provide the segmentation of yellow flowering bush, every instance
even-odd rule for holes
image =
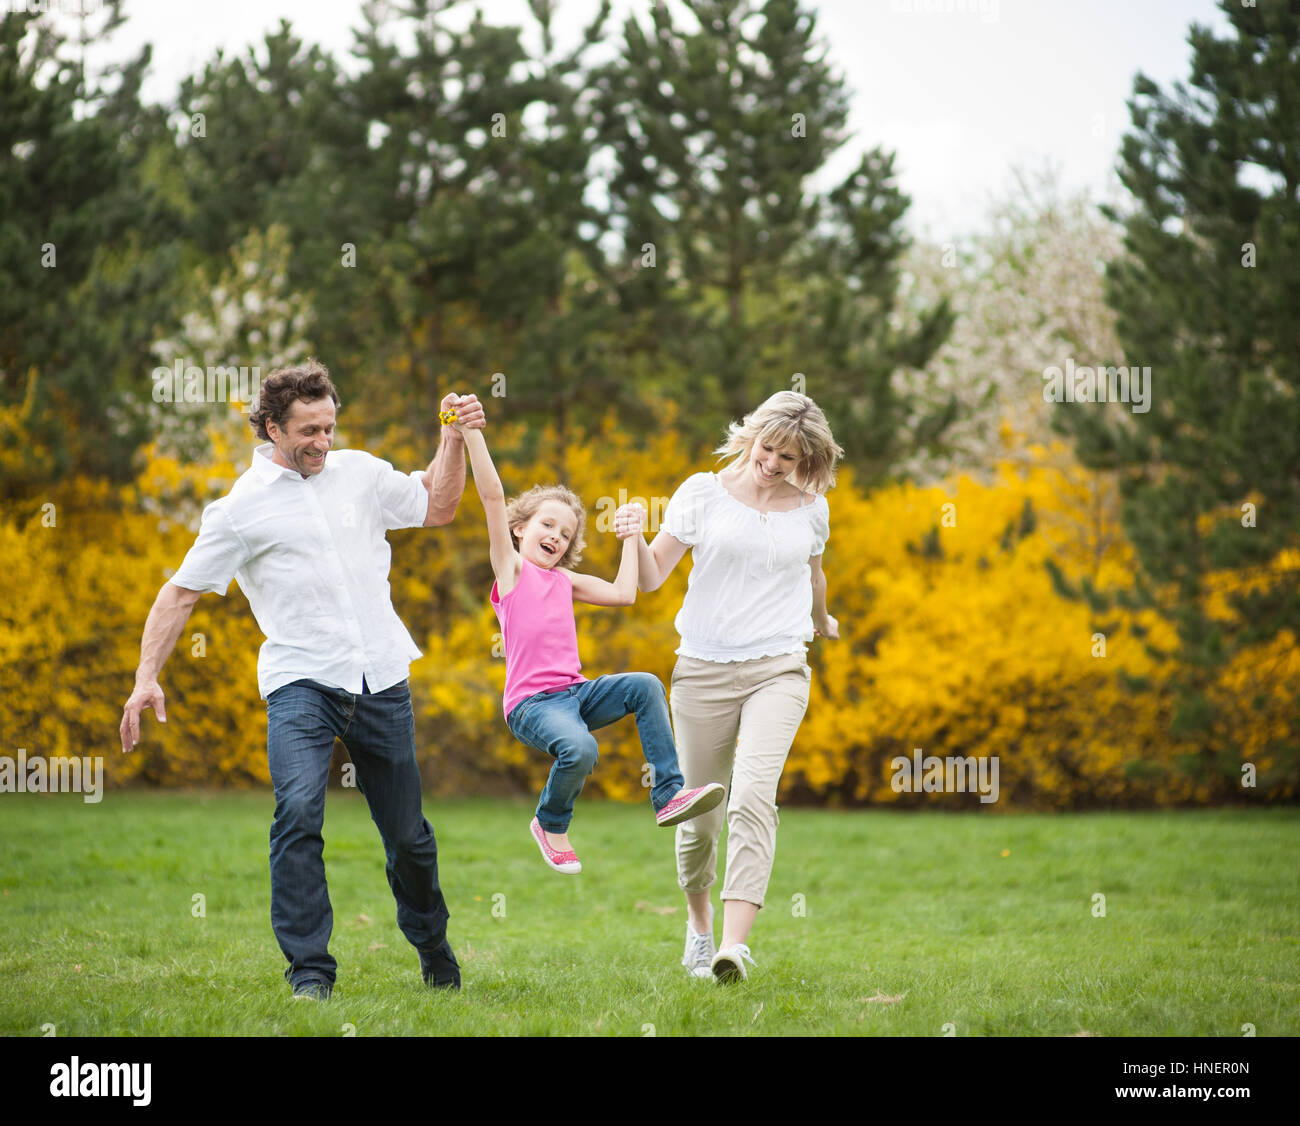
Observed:
[[[865,494],[846,470],[830,495],[831,537],[824,559],[830,612],[839,620],[840,640],[811,643],[812,701],[786,766],[780,800],[983,808],[974,794],[916,794],[894,790],[892,761],[913,754],[998,758],[1000,804],[1042,808],[1210,802],[1242,794],[1236,779],[1188,773],[1179,767],[1189,748],[1170,737],[1169,667],[1154,660],[1145,647],[1173,648],[1169,627],[1153,615],[1114,610],[1098,615],[1056,593],[1044,563],[1052,557],[1072,582],[1087,577],[1099,588],[1129,583],[1134,557],[1116,529],[1106,482],[1046,453],[1017,469],[1007,463],[990,485],[963,478],[930,489],[900,483]],[[265,713],[256,686],[256,656],[262,637],[236,584],[227,600],[203,597],[162,673],[169,723],[145,713],[141,748],[123,756],[116,735],[151,600],[192,542],[201,505],[226,492],[252,451],[214,427],[212,457],[192,466],[151,450],[133,488],[119,492],[86,480],[0,508],[0,548],[8,568],[6,599],[0,600],[0,755],[104,755],[108,784],[265,785]],[[492,581],[482,507],[471,478],[451,526],[393,532],[393,602],[424,654],[411,673],[419,755],[426,785],[440,793],[537,792],[551,760],[511,737],[500,711],[505,672],[498,622],[487,600]],[[488,437],[508,495],[555,480],[554,464],[589,508],[584,570],[612,580],[622,547],[611,530],[614,508],[639,497],[655,527],[668,497],[691,472],[716,466],[682,448],[669,419],[662,433],[635,440],[609,424],[562,449],[543,439],[544,462],[523,464],[513,452],[522,432],[495,426]],[[1294,798],[1294,781],[1277,752],[1294,734],[1294,686],[1300,679],[1296,639],[1280,636],[1228,663],[1211,688],[1220,735],[1259,769],[1256,797]],[[578,634],[585,675],[647,670],[669,683],[677,639],[672,624],[685,592],[689,554],[662,588],[627,608],[577,607]],[[596,732],[602,756],[586,792],[622,800],[647,801],[634,718]],[[432,456],[410,433],[393,432],[362,445],[407,470]],[[1142,692],[1126,691],[1120,674],[1149,681]],[[1216,598],[1240,580],[1223,577]]]

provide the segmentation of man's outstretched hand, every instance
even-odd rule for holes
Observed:
[[[123,753],[132,751],[139,742],[141,714],[145,708],[152,708],[160,722],[166,722],[164,694],[159,684],[155,681],[147,684],[137,685],[125,704],[120,729]]]
[[[440,415],[446,412],[453,412],[456,417],[455,422],[449,424],[462,434],[468,429],[484,429],[486,424],[483,407],[474,394],[462,395],[452,393],[444,396],[440,405]]]

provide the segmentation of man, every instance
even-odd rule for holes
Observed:
[[[464,438],[444,425],[437,455],[425,471],[405,474],[359,449],[331,452],[339,398],[325,367],[314,361],[272,372],[263,383],[249,422],[265,443],[255,450],[251,465],[226,496],[205,508],[198,537],[175,575],[161,589],[146,621],[133,693],[126,702],[120,731],[124,753],[139,743],[141,711],[149,707],[165,723],[165,700],[157,678],[202,591],[223,594],[236,577],[266,638],[258,657],[259,690],[267,705],[269,767],[277,803],[270,835],[272,929],[289,964],[285,972],[295,998],[328,1000],[335,982],[336,962],[327,950],[333,922],[323,863],[322,825],[328,772],[335,738],[344,741],[383,842],[399,926],[418,952],[425,985],[460,988],[459,966],[446,937],[448,912],[438,883],[436,837],[423,815],[408,681],[409,662],[421,654],[392,607],[388,578],[391,551],[384,534],[390,529],[448,524],[454,516],[465,486]],[[452,395],[441,401],[468,428],[484,428],[484,412],[475,395]]]

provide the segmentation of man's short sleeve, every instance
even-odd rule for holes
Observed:
[[[704,490],[708,483],[708,474],[698,473],[686,479],[674,493],[665,511],[661,529],[685,545],[693,547],[699,542],[704,499]]]
[[[374,457],[372,466],[375,482],[375,490],[381,513],[382,523],[386,530],[417,527],[423,527],[428,513],[429,493],[423,483],[423,472],[419,470],[403,473],[395,469],[389,462]]]
[[[169,581],[175,585],[190,590],[225,595],[232,579],[247,559],[247,548],[231,524],[222,507],[222,501],[207,505],[203,513],[199,535],[182,562],[181,566]]]

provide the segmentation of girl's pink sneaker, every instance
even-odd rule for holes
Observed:
[[[553,869],[561,873],[574,874],[581,872],[582,866],[574,851],[563,851],[557,850],[550,845],[538,821],[535,816],[530,825],[531,832],[540,849],[546,863]]]
[[[715,808],[722,800],[725,789],[720,783],[709,783],[704,786],[680,790],[656,815],[657,824],[661,826],[671,826],[693,818]]]

